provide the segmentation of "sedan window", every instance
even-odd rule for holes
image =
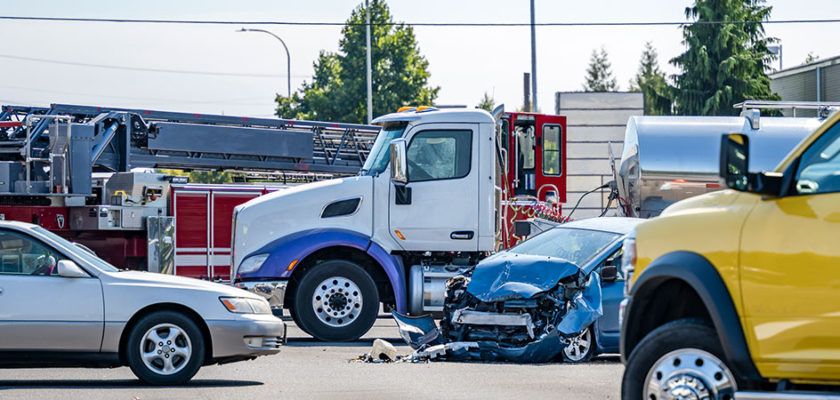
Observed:
[[[41,242],[20,233],[6,230],[0,230],[0,274],[29,275],[39,275],[46,276],[59,274],[56,267],[58,261],[65,258],[59,253],[53,250]]]

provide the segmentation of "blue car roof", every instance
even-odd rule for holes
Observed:
[[[584,229],[601,231],[622,234],[622,235],[630,233],[636,226],[646,220],[640,218],[618,217],[598,217],[578,220],[559,225],[560,228],[567,228]]]

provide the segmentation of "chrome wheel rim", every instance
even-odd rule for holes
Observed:
[[[722,361],[715,356],[703,350],[690,348],[673,351],[664,355],[655,362],[647,374],[644,385],[644,399],[653,400],[730,400],[734,398],[734,394],[737,389],[737,384],[731,372]]]
[[[144,364],[148,369],[159,375],[172,375],[184,369],[191,358],[192,348],[190,338],[184,330],[176,325],[165,323],[154,326],[145,333],[140,343],[140,354]]]
[[[344,277],[335,276],[324,280],[315,289],[312,300],[313,309],[320,321],[329,326],[336,327],[341,327],[346,326],[353,322],[358,316],[361,311],[363,303],[363,299],[361,291],[357,285],[351,280]]]
[[[570,343],[563,349],[564,354],[568,360],[575,362],[583,360],[588,352],[589,352],[592,345],[592,338],[591,329],[586,329],[579,335],[571,339]]]

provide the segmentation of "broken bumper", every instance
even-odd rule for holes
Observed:
[[[286,290],[289,281],[248,281],[235,283],[235,287],[249,291],[259,295],[265,298],[274,309],[282,309]]]

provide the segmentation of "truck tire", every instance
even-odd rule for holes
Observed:
[[[693,319],[680,319],[661,326],[649,333],[632,352],[627,362],[622,383],[622,400],[656,399],[661,400],[681,398],[706,398],[718,400],[732,400],[739,385],[737,379],[726,364],[723,350],[715,330],[701,320]]]
[[[374,281],[367,271],[355,263],[344,260],[331,260],[323,262],[308,270],[300,280],[295,295],[294,306],[291,310],[295,320],[305,332],[322,341],[352,341],[358,339],[368,331],[375,321],[379,308],[379,295]]]
[[[179,385],[188,382],[197,372],[203,363],[205,352],[204,338],[195,322],[181,313],[170,311],[160,311],[148,315],[139,320],[131,330],[124,350],[129,366],[134,374],[143,382],[153,385]]]

